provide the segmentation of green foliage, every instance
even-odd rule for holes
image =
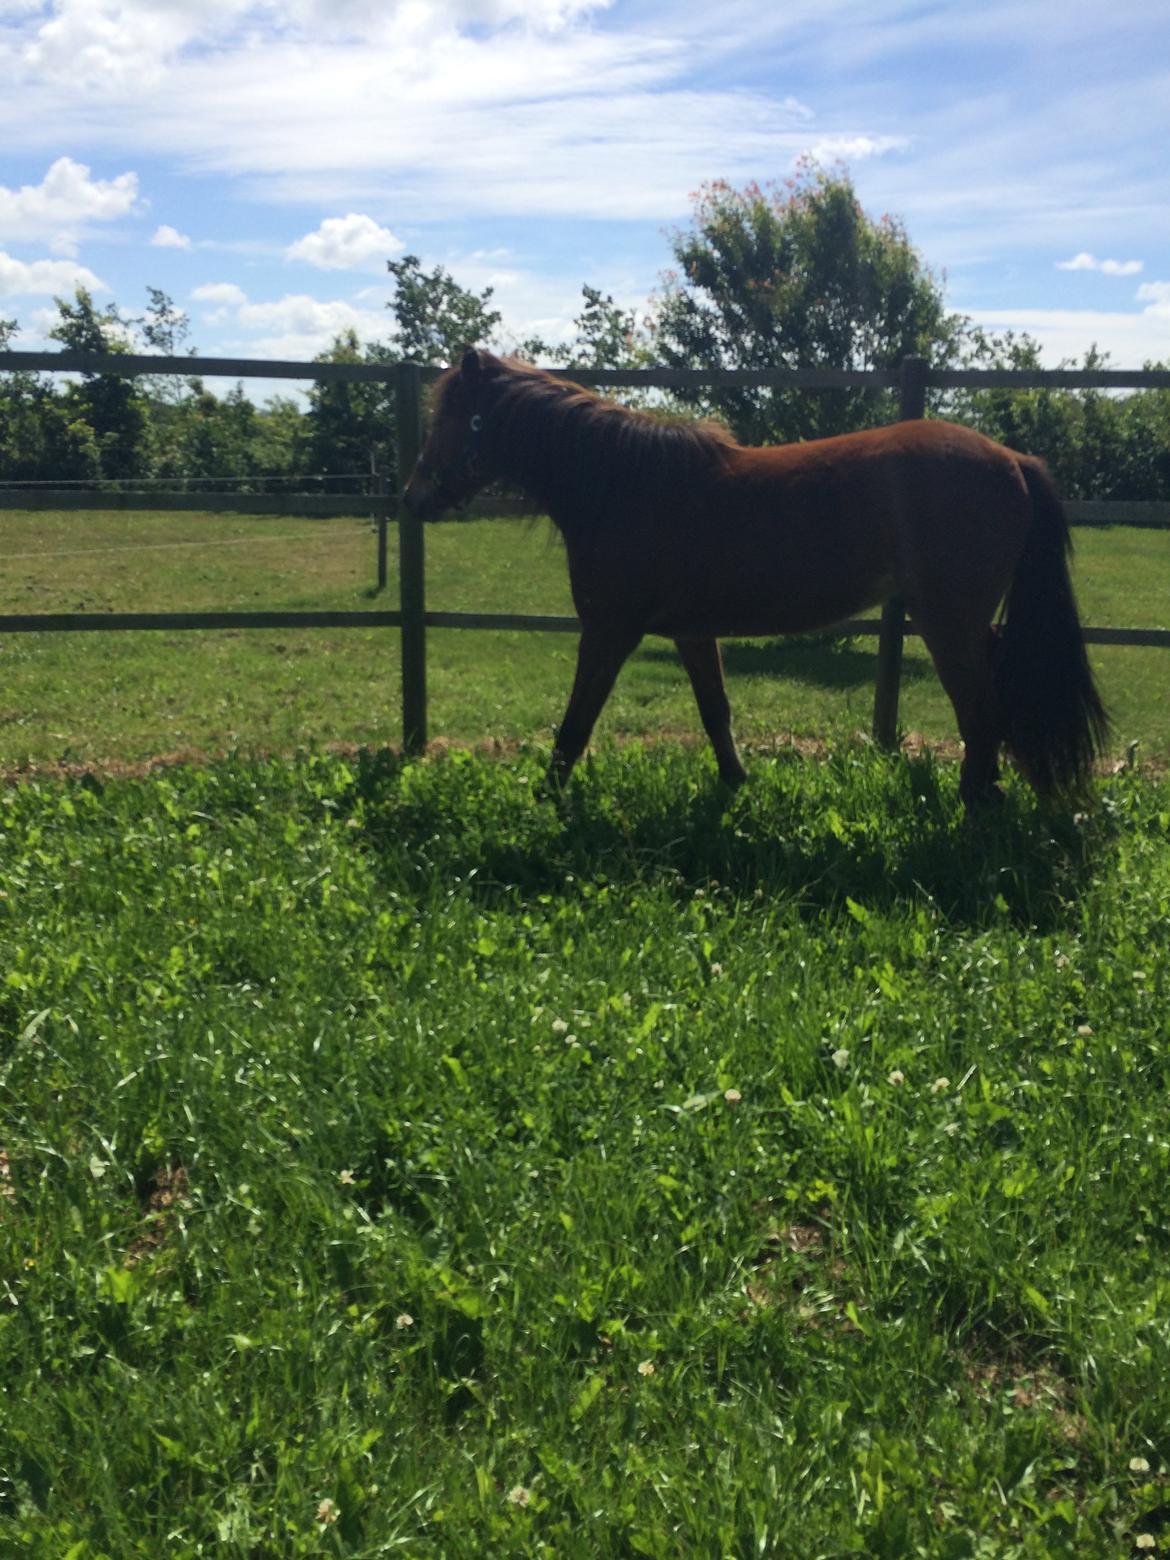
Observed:
[[[955,352],[960,321],[945,311],[940,284],[925,267],[899,221],[886,215],[875,221],[863,213],[848,175],[809,164],[781,187],[735,189],[722,181],[705,186],[696,198],[692,226],[672,239],[678,272],[668,274],[650,323],[650,355],[671,367],[708,369],[817,367],[843,369],[895,369],[905,355],[917,354],[945,363]],[[680,393],[681,402],[721,415],[744,443],[777,442],[841,432],[890,418],[889,398],[867,389],[814,395],[789,389],[729,388]]]
[[[618,369],[650,365],[648,344],[635,312],[618,307],[612,296],[586,284],[582,288],[584,303],[581,311],[574,321],[576,337],[567,355],[567,361],[596,368]]]
[[[1164,940],[1170,912],[1170,793],[1162,782],[1118,776],[1082,821],[1042,816],[1018,787],[1000,816],[974,832],[960,821],[953,773],[844,747],[819,764],[780,758],[731,800],[691,755],[663,749],[595,761],[560,809],[535,795],[536,759],[325,757],[175,770],[138,780],[16,785],[0,794],[5,876],[0,922],[0,1371],[15,1411],[0,1416],[0,1550],[38,1560],[65,1556],[671,1555],[1072,1556],[1126,1553],[1139,1534],[1164,1535],[1170,1405]]]
[[[8,374],[0,391],[0,474],[5,480],[18,482],[42,480],[49,474],[58,481],[94,480],[101,476],[101,454],[94,431],[77,406],[56,391],[49,381],[31,373]]]
[[[417,256],[407,255],[401,260],[386,263],[395,284],[395,294],[389,305],[397,325],[390,338],[395,358],[425,365],[448,365],[468,346],[488,342],[503,316],[489,305],[494,291],[490,286],[478,294],[461,287],[441,264],[425,273]]]
[[[305,423],[305,461],[308,471],[327,474],[369,474],[372,463],[388,472],[392,482],[396,466],[394,395],[392,383],[365,381],[318,381],[311,387]],[[364,348],[352,329],[340,335],[318,361],[356,364],[387,361],[387,353],[382,347]]]
[[[84,373],[81,384],[68,386],[61,395],[69,422],[82,421],[92,430],[103,475],[120,480],[137,474],[141,468],[147,429],[147,410],[143,395],[133,379],[111,375],[98,375]],[[88,290],[79,286],[72,301],[55,298],[59,318],[47,334],[67,351],[116,354],[127,352],[126,324],[113,304],[99,313]]]
[[[1014,449],[1041,456],[1047,462],[1063,495],[1069,498],[1164,500],[1170,497],[1170,390],[1144,390],[1121,396],[1093,389],[1069,391],[1044,389],[979,389],[946,392],[934,398],[934,411],[974,426]],[[979,331],[967,332],[963,366],[1027,371],[1043,368],[1038,344],[1027,335],[990,337]],[[1060,367],[1097,371],[1110,367],[1107,356],[1091,348],[1080,364],[1065,362]]]

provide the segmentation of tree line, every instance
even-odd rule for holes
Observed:
[[[895,369],[907,355],[923,356],[935,367],[1040,368],[1039,344],[1025,335],[990,335],[946,307],[942,283],[922,259],[900,220],[863,211],[848,173],[808,163],[788,180],[770,186],[711,183],[696,196],[691,221],[669,239],[673,263],[643,316],[586,283],[570,342],[504,341],[492,289],[466,290],[440,265],[427,272],[415,255],[389,262],[388,330],[384,341],[362,342],[352,330],[341,334],[317,361],[449,363],[470,342],[516,352],[531,360],[594,367]],[[396,480],[393,388],[380,382],[317,382],[303,400],[279,396],[257,407],[239,385],[221,396],[206,388],[193,351],[189,377],[83,375],[67,383],[36,373],[0,373],[0,482],[187,484],[279,491],[315,482],[325,491],[351,489],[377,467]],[[1170,390],[1124,394],[1040,389],[955,391],[933,396],[930,412],[970,423],[1013,447],[1044,456],[1066,496],[1170,500]],[[897,409],[891,393],[868,389],[807,392],[783,386],[655,392],[654,404],[722,419],[741,442],[766,443],[818,437],[891,420]],[[189,353],[190,321],[164,292],[149,288],[145,312],[133,318],[79,290],[72,299],[55,299],[57,317],[48,334],[67,351]],[[0,320],[0,350],[14,343],[15,322]],[[1106,360],[1094,350],[1073,367],[1102,368]]]

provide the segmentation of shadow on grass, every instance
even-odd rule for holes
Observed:
[[[729,677],[778,677],[831,690],[845,691],[874,683],[876,664],[876,642],[825,634],[760,640],[729,640],[721,643],[724,666]],[[902,682],[914,683],[932,679],[935,675],[929,663],[909,657],[902,662]],[[677,651],[670,645],[656,641],[645,644],[639,654],[647,660],[677,663]]]
[[[580,891],[583,883],[655,885],[686,898],[715,884],[736,894],[783,900],[811,913],[927,902],[949,919],[980,926],[1006,915],[1022,925],[1042,927],[1058,920],[1109,847],[1107,819],[1041,810],[1021,783],[1011,783],[1003,805],[969,822],[957,800],[957,770],[926,757],[884,756],[865,748],[846,748],[821,761],[787,754],[757,764],[751,781],[734,794],[719,783],[705,760],[676,752],[666,763],[650,749],[631,746],[582,765],[560,798],[540,798],[536,763],[501,765],[490,784],[475,786],[474,805],[443,781],[460,768],[460,754],[430,764],[429,784],[400,784],[401,761],[374,754],[357,775],[353,797],[388,884],[417,893],[425,885],[460,882],[485,901]]]

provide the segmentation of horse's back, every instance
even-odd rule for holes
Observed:
[[[784,575],[795,588],[850,601],[846,614],[895,594],[924,607],[944,594],[952,600],[958,588],[967,591],[980,610],[992,611],[1010,579],[1027,531],[1032,507],[1017,455],[976,431],[948,422],[920,420],[800,444],[737,452],[738,484],[747,498],[742,518],[751,518],[769,574]]]

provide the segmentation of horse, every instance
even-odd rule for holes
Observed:
[[[747,778],[734,742],[718,639],[818,631],[898,596],[931,655],[964,741],[959,793],[968,812],[997,797],[1001,746],[1041,798],[1070,796],[1082,788],[1107,740],[1109,725],[1088,661],[1069,572],[1071,542],[1066,518],[1044,464],[963,426],[940,420],[914,420],[802,443],[753,448],[738,444],[721,425],[631,410],[531,364],[470,348],[434,384],[429,431],[404,493],[405,506],[423,520],[464,505],[488,482],[501,481],[522,491],[549,515],[563,537],[581,632],[572,692],[557,735],[546,781],[556,789],[567,783],[623,664],[647,633],[672,638],[690,681],[721,780],[734,787]]]

